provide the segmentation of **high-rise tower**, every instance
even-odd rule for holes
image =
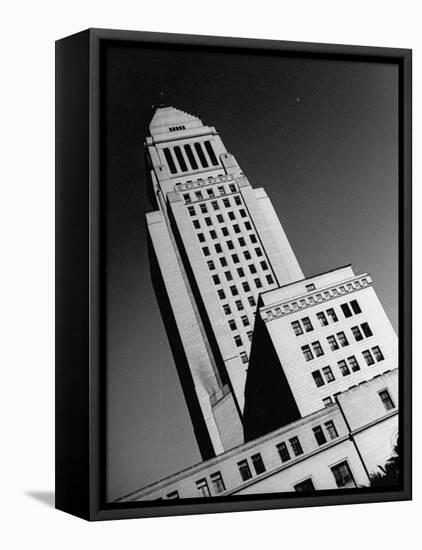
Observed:
[[[258,294],[303,279],[303,274],[270,201],[262,187],[253,189],[232,154],[228,153],[215,128],[204,125],[199,118],[172,107],[160,107],[155,113],[149,127],[150,135],[146,140],[146,154],[150,197],[155,210],[146,216],[150,246],[152,277],[201,453],[204,459],[229,449],[243,442],[242,420],[247,369]]]

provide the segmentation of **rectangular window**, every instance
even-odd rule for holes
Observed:
[[[246,353],[247,352],[241,352],[240,355],[241,360],[243,364],[248,363],[248,357]]]
[[[237,270],[239,277],[243,277],[245,276],[243,268],[238,268]]]
[[[256,274],[257,272],[256,268],[254,264],[249,264],[248,266],[251,274]]]
[[[233,227],[233,228],[235,232],[236,233],[240,233],[240,229],[238,224],[234,224]]]
[[[226,208],[230,207],[230,202],[228,198],[224,198],[223,201],[223,203]]]
[[[231,310],[229,305],[228,304],[224,304],[223,307],[224,313],[227,315],[231,314]]]
[[[241,201],[240,196],[238,196],[238,195],[234,197],[235,203],[235,204],[239,206],[241,205]]]
[[[242,246],[242,247],[246,245],[245,241],[243,237],[240,237],[238,240],[240,246]]]
[[[235,214],[231,211],[228,212],[229,219],[233,221],[234,219],[235,221]]]
[[[212,276],[214,284],[220,284],[220,280],[218,275],[213,275],[213,278]]]
[[[268,266],[266,261],[261,261],[260,263],[261,267],[264,271],[268,269]]]
[[[316,315],[321,325],[322,326],[326,326],[328,325],[328,321],[324,313],[322,312],[318,312]]]
[[[362,324],[361,323],[361,327],[363,332],[365,336],[365,337],[369,337],[373,335],[372,331],[370,328],[368,323],[366,322]]]
[[[250,237],[250,239],[253,244],[257,243],[257,239],[255,235],[256,234],[251,234]]]
[[[357,361],[355,356],[350,356],[352,357],[348,357],[347,360],[353,372],[360,370],[360,367]]]
[[[211,230],[210,233],[211,238],[214,240],[217,238],[217,234],[216,234],[215,230]]]
[[[218,161],[214,152],[211,142],[207,140],[204,143],[205,148],[208,154],[212,164],[213,165],[215,166],[218,165]]]
[[[238,311],[240,311],[244,310],[244,308],[243,304],[241,300],[237,300],[235,303],[236,306]]]
[[[206,256],[209,256],[210,254],[210,252],[208,247],[205,247],[201,250],[203,250],[203,254]]]
[[[171,151],[170,152],[169,148],[164,148],[163,150],[168,166],[170,170],[171,174],[173,174],[177,173],[176,167],[173,159]]]
[[[234,296],[238,295],[238,291],[235,285],[234,285],[230,287],[231,294]]]
[[[190,194],[188,192],[187,194],[183,194],[183,197],[185,201],[185,204],[190,204],[191,202]]]
[[[348,346],[349,344],[349,343],[346,337],[344,332],[339,332],[338,334],[337,332],[337,337],[342,347]]]
[[[239,209],[239,212],[242,218],[243,216],[243,218],[247,217],[246,211],[242,208],[243,209]]]
[[[325,423],[325,427],[331,440],[335,439],[338,437],[338,433],[335,426],[334,422],[331,420],[326,422]]]
[[[219,186],[218,189],[220,195],[225,195],[225,191],[224,186]]]
[[[224,219],[222,215],[220,214],[217,215],[217,220],[219,223],[223,223]]]
[[[331,397],[327,397],[323,399],[323,403],[324,407],[327,407],[331,405],[332,403],[332,399]]]
[[[230,271],[227,271],[224,273],[227,281],[229,281],[233,280],[233,279],[232,275]]]
[[[256,455],[251,456],[252,463],[254,467],[256,474],[258,475],[265,472],[266,470],[262,457],[260,453],[254,454]]]
[[[236,191],[236,186],[234,184],[230,184],[229,187],[230,191],[233,193],[237,192]]]
[[[236,328],[236,324],[234,320],[232,319],[230,319],[229,322],[229,326],[232,331],[235,331],[237,327]]]
[[[245,228],[248,230],[252,230],[252,227],[249,221],[246,221],[245,224]]]
[[[289,451],[287,447],[286,443],[282,442],[276,446],[282,463],[289,461],[291,459]]]
[[[195,229],[199,229],[200,228],[200,224],[198,220],[193,220],[193,225]]]
[[[350,306],[352,307],[354,313],[356,314],[360,314],[362,311],[357,301],[358,300],[353,300],[350,302]]]
[[[384,360],[384,357],[379,347],[377,346],[376,346],[372,348],[372,351],[374,355],[377,362]]]
[[[213,488],[215,494],[219,494],[225,491],[225,485],[220,471],[210,475],[210,477]]]
[[[329,345],[331,350],[334,351],[339,349],[339,346],[337,341],[334,335],[331,335],[327,337],[327,341]]]
[[[220,244],[218,243],[216,244],[215,245],[215,250],[217,253],[221,253],[222,252],[222,248]]]
[[[225,292],[221,289],[218,290],[218,295],[220,299],[225,299]]]
[[[174,491],[166,495],[166,498],[169,499],[177,499],[179,498],[179,494],[177,490],[175,491]]]
[[[303,450],[299,440],[297,436],[296,436],[288,440],[290,443],[295,456],[300,456],[302,453],[303,455]]]
[[[202,213],[207,213],[207,207],[205,203],[201,203],[203,204],[200,204],[200,209]]]
[[[258,257],[262,256],[262,252],[260,248],[258,247],[254,249],[256,250],[255,251]]]
[[[381,400],[384,406],[387,411],[394,409],[395,407],[394,403],[387,389],[380,391],[379,394]]]
[[[345,360],[342,360],[338,362],[338,365],[343,376],[346,376],[350,374],[350,370]]]
[[[346,303],[341,305],[341,308],[345,317],[348,318],[352,316],[352,312],[350,309],[349,305]]]
[[[195,216],[195,208],[193,206],[189,206],[191,207],[188,207],[188,212],[190,216]]]
[[[358,326],[353,326],[355,327],[351,327],[351,328],[353,335],[354,336],[356,341],[360,341],[363,340],[363,336]]]
[[[213,189],[209,188],[208,190],[207,188],[207,193],[210,198],[213,198],[214,197],[214,193]],[[215,209],[219,208],[218,207],[218,204],[217,207],[218,208],[213,208]],[[213,203],[214,201],[216,205],[217,204],[214,200]]]
[[[335,379],[334,375],[330,366],[327,366],[322,369],[324,375],[326,379],[327,383],[333,382]]]
[[[255,306],[256,304],[255,300],[253,296],[249,296],[251,297],[248,297],[248,301],[251,306]]]
[[[296,492],[306,492],[315,491],[315,487],[311,478],[309,478],[305,480],[294,485],[294,488]]]
[[[231,240],[227,240],[227,245],[229,250],[233,250],[234,249],[234,245],[232,241]]]
[[[274,282],[274,280],[271,274],[270,274],[266,276],[267,283],[269,284],[273,284]]]
[[[245,315],[241,317],[241,320],[244,326],[249,326],[250,324],[248,317]]]
[[[325,384],[321,374],[319,370],[317,370],[312,372],[312,375],[314,379],[316,386],[319,387],[323,386]]]
[[[222,267],[226,267],[228,265],[227,262],[226,258],[225,257],[221,257],[220,259],[220,263]]]
[[[199,233],[197,234],[199,242],[205,242],[205,237],[203,233]]]
[[[195,195],[196,200],[202,200],[203,198],[202,192],[201,191],[197,191],[196,190]]]
[[[196,482],[197,489],[200,496],[203,497],[209,497],[210,493],[207,481],[205,478],[202,479]]]
[[[250,287],[248,283],[247,282],[243,282],[242,285],[245,292],[246,292],[250,291]]]
[[[306,317],[301,320],[305,330],[307,332],[313,331],[313,327],[311,322],[309,318],[310,317]]]
[[[326,312],[327,316],[331,319],[332,322],[337,322],[338,320],[337,316],[333,308],[329,308],[331,309],[327,309]]]
[[[244,256],[246,260],[250,260],[251,258],[251,256],[250,252],[246,250],[245,252],[244,250]]]
[[[296,336],[302,335],[303,333],[303,331],[301,325],[299,321],[294,321],[292,322],[291,323],[292,327]]]
[[[313,432],[318,445],[322,445],[326,443],[327,441],[324,433],[321,427],[322,426],[317,426],[313,428]]]
[[[214,210],[218,210],[219,208],[218,202],[217,201],[213,201],[212,200],[211,205]]]
[[[240,336],[238,335],[237,334],[234,338],[235,343],[237,347],[241,347],[242,345],[242,341]]]
[[[317,342],[313,342],[312,345],[316,357],[320,357],[320,356],[324,355],[324,354],[323,350],[319,341],[315,341]]]
[[[255,286],[258,288],[261,288],[262,286],[262,284],[259,278],[255,278],[257,279],[254,279]]]
[[[237,254],[233,254],[232,257],[233,262],[235,263],[239,263],[239,258]]]
[[[213,261],[212,260],[208,260],[210,261],[207,261],[208,268],[211,270],[214,270],[215,269],[215,265]]]
[[[347,461],[345,461],[335,466],[331,467],[331,470],[334,476],[338,488],[345,488],[356,487],[354,479]]]
[[[248,464],[247,460],[243,460],[239,462],[238,461],[238,466],[241,477],[243,481],[246,481],[252,478],[252,474]]]
[[[375,361],[370,351],[368,350],[364,350],[362,353],[363,356],[368,366],[374,365]]]
[[[202,148],[200,143],[196,142],[198,143],[194,143],[194,147],[198,156],[200,161],[203,168],[207,168],[208,167],[208,163],[206,159]]]
[[[303,353],[306,360],[307,361],[309,361],[313,359],[314,358],[311,350],[309,345],[306,345],[301,347]]]
[[[250,342],[252,339],[252,335],[253,335],[252,331],[248,331],[247,334],[247,336]]]

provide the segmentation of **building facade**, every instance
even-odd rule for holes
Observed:
[[[243,416],[245,384],[257,302],[260,293],[303,279],[303,274],[270,201],[263,189],[252,187],[233,156],[226,149],[215,128],[206,126],[198,118],[172,107],[163,107],[156,111],[149,127],[150,134],[145,143],[149,180],[149,195],[156,210],[146,215],[149,238],[152,276],[201,453],[205,460],[243,442]]]
[[[335,397],[333,403],[290,424],[248,443],[243,444],[216,457],[177,473],[123,497],[115,502],[133,502],[147,500],[262,494],[281,492],[356,488],[369,486],[371,476],[392,456],[398,433],[398,371],[394,369],[363,382]]]

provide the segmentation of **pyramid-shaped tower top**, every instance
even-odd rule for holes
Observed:
[[[186,130],[196,128],[203,127],[202,121],[198,118],[174,107],[168,106],[170,107],[160,107],[156,110],[152,119],[149,125],[149,129],[152,137],[156,137],[159,135],[170,132]]]

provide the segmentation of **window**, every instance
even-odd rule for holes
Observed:
[[[202,192],[200,191],[196,191],[195,194],[196,200],[202,200],[203,198]]]
[[[234,197],[236,205],[241,205],[241,201],[240,196],[238,196],[238,195]]]
[[[230,191],[233,193],[237,192],[236,191],[236,186],[234,184],[230,184],[229,187]]]
[[[307,361],[309,361],[313,359],[314,358],[311,350],[309,345],[306,345],[301,347],[303,353],[306,360]]]
[[[229,281],[233,280],[233,279],[232,275],[230,271],[227,271],[224,273],[227,281]]]
[[[299,440],[297,436],[296,436],[288,440],[290,443],[293,451],[296,457],[302,454],[303,454],[303,450]]]
[[[198,168],[198,166],[195,158],[191,149],[191,147],[189,144],[185,144],[187,145],[184,145],[185,152],[188,158],[190,163],[193,170],[197,170]]]
[[[166,495],[166,498],[169,499],[177,499],[179,498],[179,494],[177,490],[175,491],[174,491]]]
[[[345,317],[348,318],[352,316],[352,312],[350,309],[349,305],[346,303],[341,305],[341,308]]]
[[[215,230],[211,230],[210,233],[211,238],[214,240],[217,238],[217,234],[216,234]]]
[[[395,407],[394,403],[387,389],[380,391],[379,394],[381,400],[384,406],[387,411],[394,409]]]
[[[314,379],[316,386],[319,387],[323,386],[325,384],[321,374],[319,370],[317,370],[311,373]]]
[[[250,237],[250,239],[253,244],[257,243],[257,239],[255,235],[256,234],[251,234]]]
[[[260,453],[254,454],[256,455],[251,456],[252,463],[254,467],[256,474],[258,475],[265,472],[266,470],[265,466],[263,462],[262,457]]]
[[[254,279],[255,286],[258,288],[261,288],[262,286],[262,284],[259,278],[255,278],[257,279]]]
[[[200,205],[200,209],[202,213],[207,213],[207,207],[205,203],[203,203]]]
[[[245,241],[243,237],[240,237],[238,240],[240,246],[244,246],[246,245]]]
[[[225,195],[225,191],[224,186],[219,186],[218,189],[220,195]]]
[[[374,355],[377,362],[384,360],[384,357],[379,347],[377,346],[376,346],[372,348],[372,351]]]
[[[255,251],[258,257],[262,256],[262,252],[260,248],[258,247],[254,249],[256,250]]]
[[[215,269],[215,265],[213,261],[212,260],[208,260],[210,261],[207,261],[208,268],[211,270],[214,270]]]
[[[226,267],[228,265],[227,262],[226,258],[225,257],[221,257],[220,259],[220,263],[222,267]]]
[[[334,351],[339,349],[339,346],[335,336],[331,335],[327,337],[327,341],[330,346],[330,348],[333,352]]]
[[[231,294],[234,296],[238,295],[238,291],[235,285],[234,285],[230,287]]]
[[[246,221],[245,224],[245,228],[248,230],[252,230],[252,227],[249,221]]]
[[[216,244],[215,245],[215,250],[217,253],[221,253],[222,252],[222,248],[220,244],[218,243]]]
[[[186,204],[192,203],[191,202],[190,194],[188,193],[184,194],[183,193],[183,197],[184,199]]]
[[[217,220],[219,223],[223,223],[224,219],[222,215],[220,214],[217,215]]]
[[[195,229],[199,229],[200,228],[200,224],[198,220],[193,220],[193,225]]]
[[[348,357],[347,360],[353,372],[360,370],[360,367],[357,361],[355,356],[350,356],[352,357]]]
[[[296,336],[302,335],[303,333],[303,331],[301,325],[299,321],[293,321],[291,324],[293,329]]]
[[[350,302],[350,306],[352,307],[354,313],[357,314],[361,313],[362,311],[357,301],[358,300],[354,300]]]
[[[332,399],[331,397],[327,397],[323,399],[323,403],[324,407],[327,407],[331,405],[332,403]]]
[[[201,497],[209,497],[210,493],[207,481],[205,478],[202,479],[196,482],[197,489]]]
[[[247,460],[243,460],[239,462],[238,461],[238,466],[241,477],[243,481],[246,481],[253,477],[252,476]]]
[[[225,491],[225,485],[220,471],[210,475],[212,485],[214,490],[214,494],[219,494]]]
[[[317,427],[313,428],[313,432],[318,445],[322,445],[326,443],[327,441],[324,433],[321,427],[322,426],[315,426]]]
[[[315,284],[312,283],[305,286],[305,287],[307,291],[312,291],[316,289]]]
[[[229,305],[228,304],[224,304],[223,307],[224,313],[227,315],[231,314],[231,310]]]
[[[223,290],[221,289],[218,290],[218,295],[220,299],[225,299],[225,294]]]
[[[338,320],[337,316],[333,308],[331,308],[327,310],[326,311],[327,316],[331,319],[332,322],[337,322]]]
[[[171,174],[173,174],[177,173],[177,171],[173,158],[172,154],[169,148],[164,148],[163,150],[165,157],[167,163],[170,170]]]
[[[205,141],[204,144],[206,150],[213,165],[218,165],[218,161],[216,157],[210,141]]]
[[[250,288],[249,283],[245,282],[243,282],[242,285],[243,288],[245,292],[251,291],[250,290]]]
[[[309,478],[305,480],[294,485],[294,487],[295,491],[299,492],[303,492],[314,491],[315,487],[311,478]]]
[[[351,329],[356,341],[360,341],[363,340],[363,336],[358,326],[353,326],[355,327],[351,327]]]
[[[236,233],[240,233],[240,229],[238,224],[234,224],[233,227],[233,228],[235,232]]]
[[[202,148],[200,143],[195,143],[194,146],[195,149],[200,161],[203,168],[207,168],[208,167],[208,163],[206,159]]]
[[[249,326],[250,324],[248,317],[245,315],[241,317],[241,320],[244,326]]]
[[[339,332],[338,334],[337,332],[337,337],[340,342],[341,346],[344,347],[349,345],[349,343],[346,337],[344,332]]]
[[[252,339],[252,333],[253,335],[252,331],[248,331],[247,334],[247,336],[250,342]]]
[[[248,301],[251,306],[255,306],[256,304],[255,300],[253,296],[249,296],[251,297],[248,297]]]
[[[276,446],[278,452],[282,463],[289,461],[291,459],[289,451],[287,447],[286,443],[282,442]]]
[[[247,216],[246,211],[242,208],[243,209],[239,209],[239,214],[240,212],[241,217],[245,218]]]
[[[198,233],[197,235],[200,243],[205,242],[205,237],[203,233]]]
[[[249,264],[248,266],[251,274],[256,274],[257,272],[256,268],[254,264]]]
[[[213,275],[213,278],[212,276],[214,284],[220,284],[220,280],[218,275]]]
[[[233,250],[234,248],[233,242],[231,240],[227,240],[227,245],[229,250]]]
[[[235,214],[231,211],[229,212],[228,213],[229,219],[233,221],[234,219],[235,221]]]
[[[342,360],[338,362],[338,365],[343,376],[346,376],[350,374],[350,370],[345,360]]]
[[[209,256],[210,254],[210,252],[208,247],[205,247],[201,250],[203,250],[203,254],[206,256]]]
[[[335,439],[338,437],[338,433],[335,426],[334,422],[331,420],[324,423],[325,427],[331,440]]]
[[[316,315],[321,325],[322,326],[326,326],[328,325],[328,321],[324,313],[322,312],[320,312],[316,314]]]
[[[229,326],[232,331],[236,330],[236,324],[234,320],[232,319],[230,319],[229,322]]]
[[[235,343],[237,347],[241,347],[242,345],[242,341],[240,336],[238,335],[237,334],[234,338]]]
[[[375,361],[370,351],[368,350],[364,350],[362,353],[363,356],[368,366],[375,364]]]
[[[243,277],[245,276],[243,268],[238,268],[237,270],[239,277]]]
[[[239,263],[239,258],[237,254],[233,254],[232,257],[233,262],[235,263]]]
[[[218,202],[217,201],[213,201],[212,200],[211,205],[214,210],[218,210],[219,208]]]
[[[268,269],[268,265],[267,265],[266,261],[261,261],[260,263],[261,267],[263,270],[267,270]]]
[[[337,486],[337,487],[341,488],[356,487],[354,479],[347,461],[344,461],[339,464],[330,468],[334,476]]]
[[[271,276],[270,274],[266,276],[266,281],[267,279],[268,284],[273,284],[274,282],[274,278],[273,280],[272,274]]]
[[[247,352],[241,352],[240,355],[241,360],[243,364],[248,363],[248,357],[246,353]]]
[[[189,206],[191,207],[188,207],[188,211],[190,216],[195,216],[195,208],[193,206]]]
[[[322,369],[324,375],[326,379],[327,383],[333,382],[335,379],[334,375],[330,366],[327,366]]]
[[[301,320],[303,325],[306,332],[309,332],[314,330],[311,322],[309,318],[310,317],[306,317]]]
[[[324,355],[324,354],[323,350],[319,341],[315,341],[317,342],[313,342],[312,345],[316,357],[320,357],[320,356]]]
[[[235,303],[236,306],[238,311],[242,311],[244,308],[243,304],[241,300],[237,300]]]
[[[251,258],[251,256],[250,252],[246,250],[245,252],[244,250],[244,256],[246,260],[250,260]]]
[[[369,326],[369,324],[365,322],[366,323],[361,324],[361,328],[365,336],[365,337],[369,337],[373,335],[372,331]]]
[[[226,208],[230,207],[230,202],[228,198],[224,198],[223,201],[223,203]]]

